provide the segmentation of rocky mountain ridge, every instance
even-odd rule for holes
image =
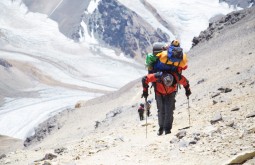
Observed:
[[[151,51],[151,46],[154,42],[161,41],[166,41],[173,40],[160,28],[155,29],[144,20],[144,18],[139,17],[137,14],[121,4],[116,0],[102,0],[97,4],[93,5],[98,5],[93,13],[88,13],[88,5],[94,1],[88,0],[83,1],[79,0],[71,3],[67,0],[59,1],[61,0],[48,1],[50,0],[43,1],[39,1],[36,3],[30,0],[22,0],[28,7],[32,11],[45,13],[52,19],[58,22],[60,31],[68,37],[78,42],[83,38],[89,37],[87,34],[94,37],[98,40],[100,45],[102,45],[113,48],[118,53],[123,52],[129,56],[138,58],[138,62],[147,53]],[[152,5],[145,1],[140,1],[147,10],[151,12],[157,20],[164,28],[169,29],[178,39],[178,34],[176,34],[176,29],[172,26],[172,22],[169,22],[163,18],[164,16],[159,14],[156,9]],[[246,7],[253,2],[247,0],[246,3],[242,2],[242,7]],[[234,5],[240,2],[227,1]],[[82,22],[85,22],[86,26],[82,26]]]
[[[225,27],[231,26],[239,21],[245,17],[250,14],[255,7],[251,7],[250,9],[244,10],[235,11],[230,13],[225,16],[224,16],[213,22],[209,23],[209,27],[205,30],[200,33],[199,36],[193,38],[192,42],[194,43],[192,45],[193,47],[200,43],[207,41],[214,37],[214,36],[221,35],[221,33],[222,29],[227,28]]]
[[[70,38],[77,42],[82,38],[87,37],[84,31],[88,31],[91,36],[93,35],[96,39],[100,41],[100,44],[106,46],[114,48],[118,52],[123,52],[127,55],[133,57],[139,54],[138,58],[140,58],[150,51],[150,48],[153,43],[159,41],[167,41],[170,39],[169,36],[160,29],[154,29],[146,22],[134,12],[129,9],[121,4],[116,0],[101,0],[98,4],[97,8],[92,14],[87,12],[89,3],[91,2],[90,0],[70,2],[66,0],[62,1],[57,0],[51,1],[40,1],[36,3],[29,0],[22,0],[28,7],[30,11],[35,12],[41,12],[48,15],[52,19],[58,22],[60,31],[65,35]],[[83,20],[87,25],[86,29],[80,25]]]
[[[94,12],[89,18],[88,21],[83,20],[88,23],[89,31],[97,35],[96,37],[107,44],[113,47],[118,48],[127,55],[129,55],[134,58],[138,52],[143,55],[150,51],[150,48],[154,42],[162,41],[166,42],[170,39],[168,35],[163,32],[159,29],[155,30],[153,28],[134,12],[130,10],[116,1],[114,0],[103,0],[99,2],[98,7]]]

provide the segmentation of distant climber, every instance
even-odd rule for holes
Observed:
[[[149,99],[146,104],[146,114],[148,118],[151,114],[150,110],[151,106],[151,101]]]
[[[141,103],[139,108],[138,109],[138,110],[140,121],[144,120],[144,105],[145,104]]]
[[[175,108],[175,101],[176,103],[175,97],[177,90],[178,83],[184,86],[186,94],[188,98],[191,94],[190,86],[188,81],[184,76],[179,74],[175,72],[170,72],[165,71],[163,72],[152,73],[143,77],[142,80],[143,91],[142,96],[143,97],[147,99],[148,95],[148,89],[149,85],[147,85],[151,82],[154,83],[155,96],[158,112],[158,119],[159,129],[157,135],[162,135],[164,131],[166,135],[167,134],[171,133],[172,126],[173,120],[173,112]]]

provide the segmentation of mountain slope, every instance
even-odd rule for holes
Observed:
[[[55,21],[58,22],[60,32],[67,36],[68,37],[73,39],[77,41],[79,39],[75,37],[75,36],[77,32],[81,26],[80,24],[82,19],[81,17],[84,12],[87,8],[90,2],[90,0],[80,0],[72,1],[70,4],[70,1],[66,0],[39,0],[35,1],[31,0],[22,0],[31,12],[39,12],[45,14],[50,18]]]
[[[59,118],[58,122],[64,126],[60,129],[52,133],[39,143],[33,144],[24,150],[19,150],[14,153],[8,153],[6,158],[0,160],[1,163],[6,162],[13,164],[28,164],[38,160],[38,165],[47,162],[54,164],[166,164],[188,164],[192,165],[199,164],[226,164],[244,152],[250,153],[250,158],[254,157],[255,143],[255,111],[254,107],[255,59],[255,30],[255,8],[250,8],[245,17],[234,24],[227,26],[209,40],[197,45],[188,53],[190,57],[188,70],[183,73],[190,81],[192,93],[190,101],[191,128],[186,130],[186,136],[179,140],[176,136],[180,129],[189,126],[187,104],[183,89],[180,90],[177,96],[177,103],[172,134],[158,137],[155,132],[158,130],[155,101],[152,102],[152,116],[148,118],[147,139],[145,121],[139,122],[137,110],[139,103],[145,101],[140,98],[142,88],[140,80],[132,82],[117,92],[86,102],[80,102],[81,107]],[[41,160],[47,152],[58,156],[51,160]],[[255,163],[254,158],[243,164],[250,164]],[[155,93],[151,93],[148,99],[153,99]]]
[[[57,23],[48,18],[44,15],[37,13],[28,12],[27,8],[23,4],[16,1],[4,0],[0,2],[0,20],[1,24],[0,31],[0,74],[2,77],[0,81],[0,134],[23,139],[33,134],[34,127],[54,114],[60,111],[74,107],[77,100],[83,99],[90,99],[118,89],[130,81],[136,79],[145,73],[143,66],[132,59],[128,59],[123,56],[117,56],[113,50],[104,47],[100,45],[95,46],[91,46],[85,43],[75,43],[59,32]],[[112,81],[113,77],[118,77],[118,81]]]

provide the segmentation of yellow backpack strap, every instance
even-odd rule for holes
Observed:
[[[169,60],[168,59],[167,57],[166,60],[165,64],[167,64]]]
[[[178,68],[182,60],[178,62],[177,68]]]

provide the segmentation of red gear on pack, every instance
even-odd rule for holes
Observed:
[[[182,75],[176,75],[178,74],[173,72],[170,74],[172,74],[175,80],[175,83],[171,86],[169,87],[164,85],[162,81],[159,79],[162,77],[158,77],[157,74],[149,74],[143,79],[145,79],[144,84],[147,87],[150,82],[154,82],[155,84],[155,91],[157,95],[166,95],[171,93],[177,91],[177,84],[180,84],[184,86],[184,88],[189,86],[188,80]]]

